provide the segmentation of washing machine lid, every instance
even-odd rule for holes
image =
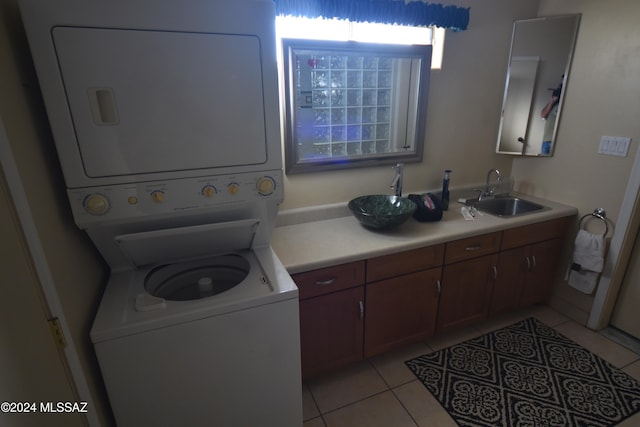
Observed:
[[[170,263],[190,259],[252,248],[254,239],[260,224],[259,218],[242,220],[150,231],[119,235],[114,238],[121,251],[138,267],[155,263]]]

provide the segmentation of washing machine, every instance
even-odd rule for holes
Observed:
[[[116,0],[108,2],[77,0],[20,0],[20,7],[67,190],[74,221],[88,236],[112,270],[90,334],[116,423],[120,426],[302,426],[298,290],[269,245],[279,205],[284,198],[276,60],[274,3],[268,0],[209,1]]]
[[[217,247],[213,255],[178,261],[146,264],[137,269],[114,272],[111,276],[90,333],[118,426],[300,426],[302,422],[297,288],[270,247],[238,249],[232,236],[228,248]],[[138,246],[164,244],[177,249],[186,233],[219,233],[221,228],[207,226],[189,230],[176,229],[177,242],[172,235],[156,236],[153,231],[120,237],[124,246],[131,238]],[[222,232],[232,229],[250,239],[256,224],[252,219],[224,224]]]

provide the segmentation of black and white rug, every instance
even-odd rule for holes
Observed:
[[[460,426],[505,427],[527,426],[534,427],[579,426],[590,427],[613,426],[640,410],[640,383],[622,371],[535,319],[530,318],[515,324],[451,347],[407,361],[408,366]]]

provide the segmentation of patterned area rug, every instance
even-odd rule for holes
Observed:
[[[546,426],[587,426],[592,427],[613,426],[640,410],[640,383],[622,371],[533,318],[529,319],[451,347],[407,361],[408,366],[460,426],[504,427],[527,426],[533,427]]]

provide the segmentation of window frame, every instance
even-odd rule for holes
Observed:
[[[282,61],[284,72],[285,96],[285,169],[287,174],[391,164],[399,162],[421,162],[423,157],[429,80],[431,67],[431,45],[401,45],[366,43],[349,41],[345,42],[301,39],[286,39],[282,40]],[[294,87],[295,58],[292,56],[295,49],[309,49],[328,50],[334,52],[355,53],[359,55],[411,57],[419,57],[421,61],[419,66],[418,93],[413,95],[415,99],[415,110],[411,114],[416,124],[409,129],[405,126],[407,132],[413,134],[413,150],[404,152],[390,152],[382,154],[365,154],[334,156],[319,158],[302,159],[298,152],[299,141],[296,129],[296,96],[300,96]]]

